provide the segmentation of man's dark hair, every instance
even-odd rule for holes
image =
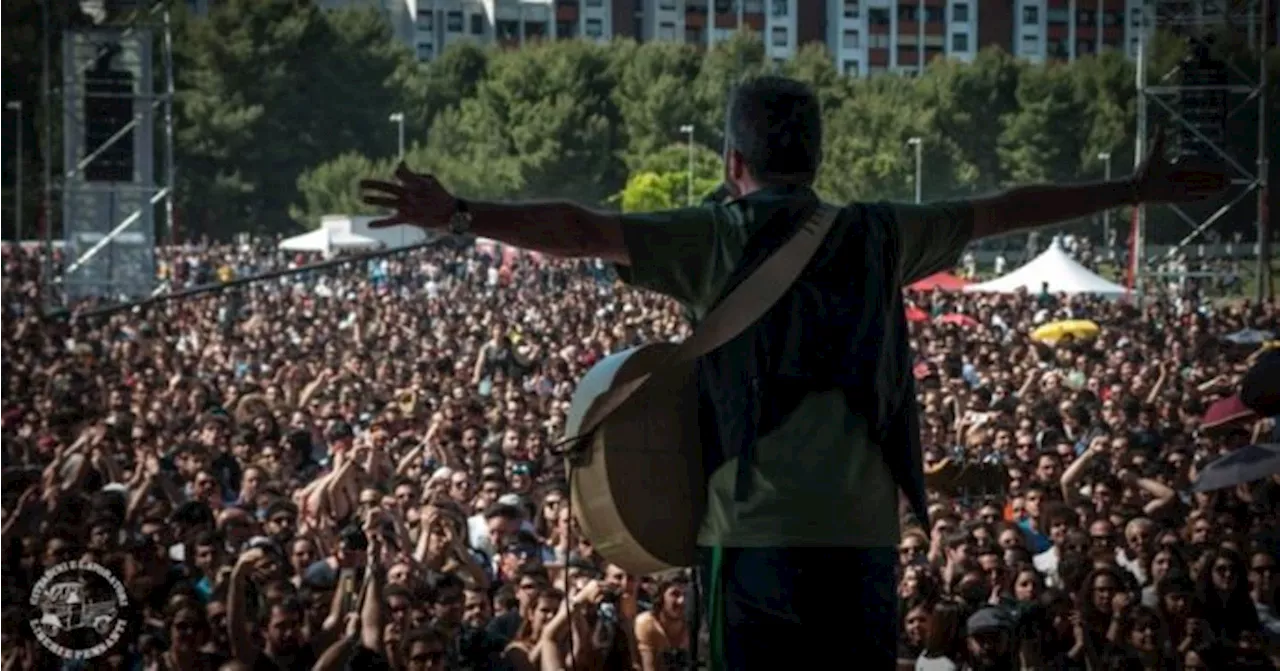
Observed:
[[[484,518],[487,520],[499,517],[509,520],[518,520],[522,519],[522,514],[518,507],[500,503],[493,503],[484,512]]]
[[[727,112],[726,144],[728,148],[741,154],[751,176],[763,184],[813,184],[822,156],[822,124],[820,104],[814,92],[802,82],[779,76],[763,76],[743,82],[732,92]]]

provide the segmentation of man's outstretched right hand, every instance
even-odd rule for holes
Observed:
[[[407,224],[429,229],[442,229],[448,226],[457,211],[458,200],[446,190],[434,176],[414,172],[401,161],[395,172],[395,182],[367,179],[360,182],[363,202],[369,205],[393,210],[393,214],[370,222],[370,228],[380,228],[402,224]]]

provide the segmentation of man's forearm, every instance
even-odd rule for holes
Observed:
[[[621,231],[621,224],[616,217],[566,202],[497,203],[490,202],[466,201],[472,217],[471,229],[474,234],[518,247],[564,258],[594,257],[617,263],[625,264],[629,263]]]
[[[971,200],[974,211],[974,238],[978,239],[1024,231],[1085,216],[1125,205],[1134,204],[1138,199],[1138,193],[1132,181],[1126,179],[1106,182],[1064,186],[1036,185],[1017,187],[996,195]]]

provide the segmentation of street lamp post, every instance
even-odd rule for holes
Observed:
[[[1103,237],[1104,245],[1109,249],[1111,245],[1111,233],[1110,216],[1111,212],[1109,209],[1103,211],[1102,215],[1103,219]],[[1098,159],[1104,162],[1104,177],[1105,181],[1110,182],[1112,177],[1112,169],[1111,156],[1110,152],[1099,152]]]
[[[389,121],[398,125],[398,157],[403,160],[405,153],[405,118],[403,112],[396,112],[389,115]]]
[[[17,115],[15,141],[16,162],[15,167],[15,194],[14,198],[15,220],[15,238],[20,245],[23,238],[23,198],[24,194],[23,165],[24,160],[23,145],[24,119],[22,101],[7,101],[4,109],[15,111]]]
[[[912,137],[908,139],[908,145],[913,146],[914,150],[915,169],[914,186],[915,191],[914,198],[916,204],[922,203],[922,138],[918,137]]]
[[[680,132],[687,134],[687,205],[692,207],[694,199],[694,127],[691,123],[680,126]]]

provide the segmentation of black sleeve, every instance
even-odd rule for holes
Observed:
[[[393,671],[385,656],[362,645],[357,645],[353,654],[349,657],[345,667],[346,671]]]

